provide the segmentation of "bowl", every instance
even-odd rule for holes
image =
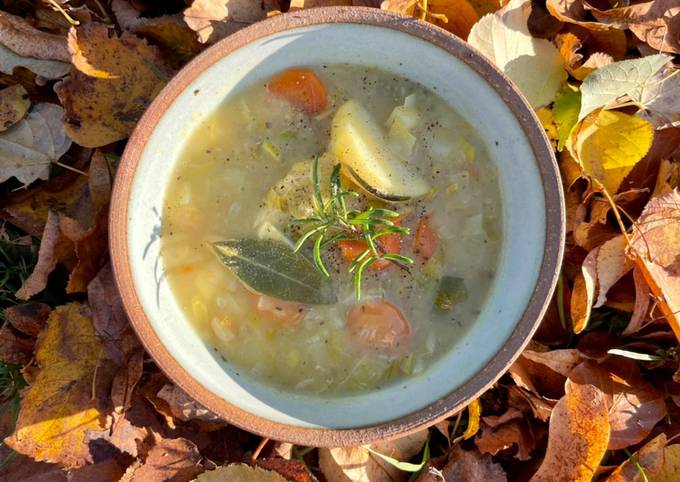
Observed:
[[[416,20],[369,8],[327,7],[284,14],[250,26],[212,46],[181,70],[165,87],[142,117],[127,145],[116,177],[110,219],[110,241],[114,273],[127,314],[143,345],[168,377],[197,401],[232,424],[261,435],[306,446],[346,446],[402,436],[453,414],[490,387],[510,366],[534,333],[550,300],[560,268],[565,227],[563,193],[552,149],[535,115],[515,86],[480,54],[463,41],[437,27]],[[260,383],[222,361],[199,337],[181,311],[163,275],[163,262],[159,254],[164,188],[191,130],[228,96],[287,67],[342,62],[377,66],[429,86],[455,107],[480,134],[493,161],[497,166],[503,206],[503,242],[496,278],[482,312],[462,340],[421,375],[381,389],[348,395],[316,396],[282,390]]]

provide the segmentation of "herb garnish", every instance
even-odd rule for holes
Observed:
[[[304,224],[310,226],[295,243],[294,252],[300,250],[307,240],[313,240],[313,260],[318,270],[326,276],[330,276],[321,256],[321,250],[342,240],[365,241],[368,246],[349,264],[349,272],[354,274],[354,286],[357,299],[361,299],[361,284],[364,271],[377,261],[384,260],[405,268],[414,262],[412,258],[395,253],[385,252],[377,241],[381,237],[394,234],[405,235],[410,234],[410,228],[398,226],[388,218],[398,218],[400,214],[392,210],[370,207],[363,211],[348,208],[346,198],[359,196],[358,192],[342,190],[340,180],[340,163],[335,166],[330,177],[330,197],[324,204],[318,172],[318,155],[313,159],[311,173],[313,193],[312,200],[314,216],[295,220],[293,224]]]

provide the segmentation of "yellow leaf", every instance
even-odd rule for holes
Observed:
[[[466,440],[474,436],[479,430],[481,410],[481,405],[478,398],[473,401],[467,406],[468,414],[468,424],[466,429],[463,435],[464,439]]]
[[[551,141],[557,141],[559,137],[554,115],[552,110],[545,107],[540,107],[536,112],[539,121],[545,130],[548,137]]]
[[[89,447],[85,440],[88,431],[98,431],[107,427],[109,420],[105,412],[113,367],[103,348],[103,344],[94,331],[89,306],[79,303],[71,303],[55,309],[49,317],[46,328],[37,340],[36,357],[40,370],[31,384],[24,392],[15,432],[4,440],[12,449],[40,461],[60,464],[68,468],[75,468],[93,462]]]
[[[584,119],[580,125],[575,129],[567,146],[573,156],[580,163],[583,170],[588,176],[597,180],[611,193],[615,193],[626,175],[631,171],[635,164],[643,158],[651,146],[655,129],[649,122],[640,118],[619,112],[599,110],[594,112]]]
[[[608,446],[610,430],[607,406],[604,393],[592,385],[581,385],[568,382],[566,386],[566,395],[562,397],[554,408],[550,419],[548,444],[543,462],[536,473],[530,482],[551,482],[555,481],[590,482]]]
[[[466,40],[472,27],[479,19],[478,13],[468,0],[429,0],[426,2],[419,2],[415,0],[384,0],[381,5],[381,9],[397,12],[402,14],[415,16],[434,24]]]
[[[69,48],[72,58],[71,76],[56,85],[55,89],[66,112],[64,125],[68,136],[78,144],[87,147],[96,147],[105,145],[127,137],[146,108],[163,86],[170,73],[160,57],[158,50],[132,34],[125,32],[119,37],[110,37],[108,28],[103,24],[89,23],[69,31]]]

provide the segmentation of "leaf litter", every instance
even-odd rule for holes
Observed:
[[[144,480],[441,481],[567,480],[676,481],[680,463],[678,408],[680,348],[680,77],[674,54],[680,53],[680,6],[673,0],[606,2],[579,0],[417,0],[295,0],[291,1],[199,0],[175,3],[117,0],[110,2],[6,2],[0,12],[0,184],[0,405],[4,442],[0,449],[0,477],[4,480]],[[330,5],[375,7],[428,21],[469,41],[514,82],[536,111],[555,148],[566,191],[568,228],[560,286],[535,338],[502,379],[461,412],[413,435],[364,447],[325,448],[285,446],[227,425],[166,378],[146,355],[130,327],[114,283],[107,254],[107,223],[111,182],[126,140],[146,107],[176,71],[211,44],[248,25],[283,12]]]

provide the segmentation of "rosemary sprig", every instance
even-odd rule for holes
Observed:
[[[380,260],[389,261],[405,269],[414,262],[411,258],[395,253],[385,252],[378,241],[381,237],[394,234],[403,235],[410,235],[410,228],[398,226],[390,219],[398,218],[400,214],[392,210],[372,207],[362,211],[348,208],[346,198],[360,196],[355,191],[342,191],[340,180],[340,164],[335,166],[330,177],[330,197],[324,204],[322,194],[318,171],[319,156],[313,159],[311,171],[313,216],[295,220],[293,224],[308,225],[308,227],[296,242],[294,250],[298,252],[308,240],[313,240],[312,258],[317,268],[326,276],[330,274],[322,258],[322,250],[342,240],[365,241],[367,247],[350,264],[348,270],[354,274],[354,286],[357,299],[361,299],[361,285],[364,272],[373,264]]]

